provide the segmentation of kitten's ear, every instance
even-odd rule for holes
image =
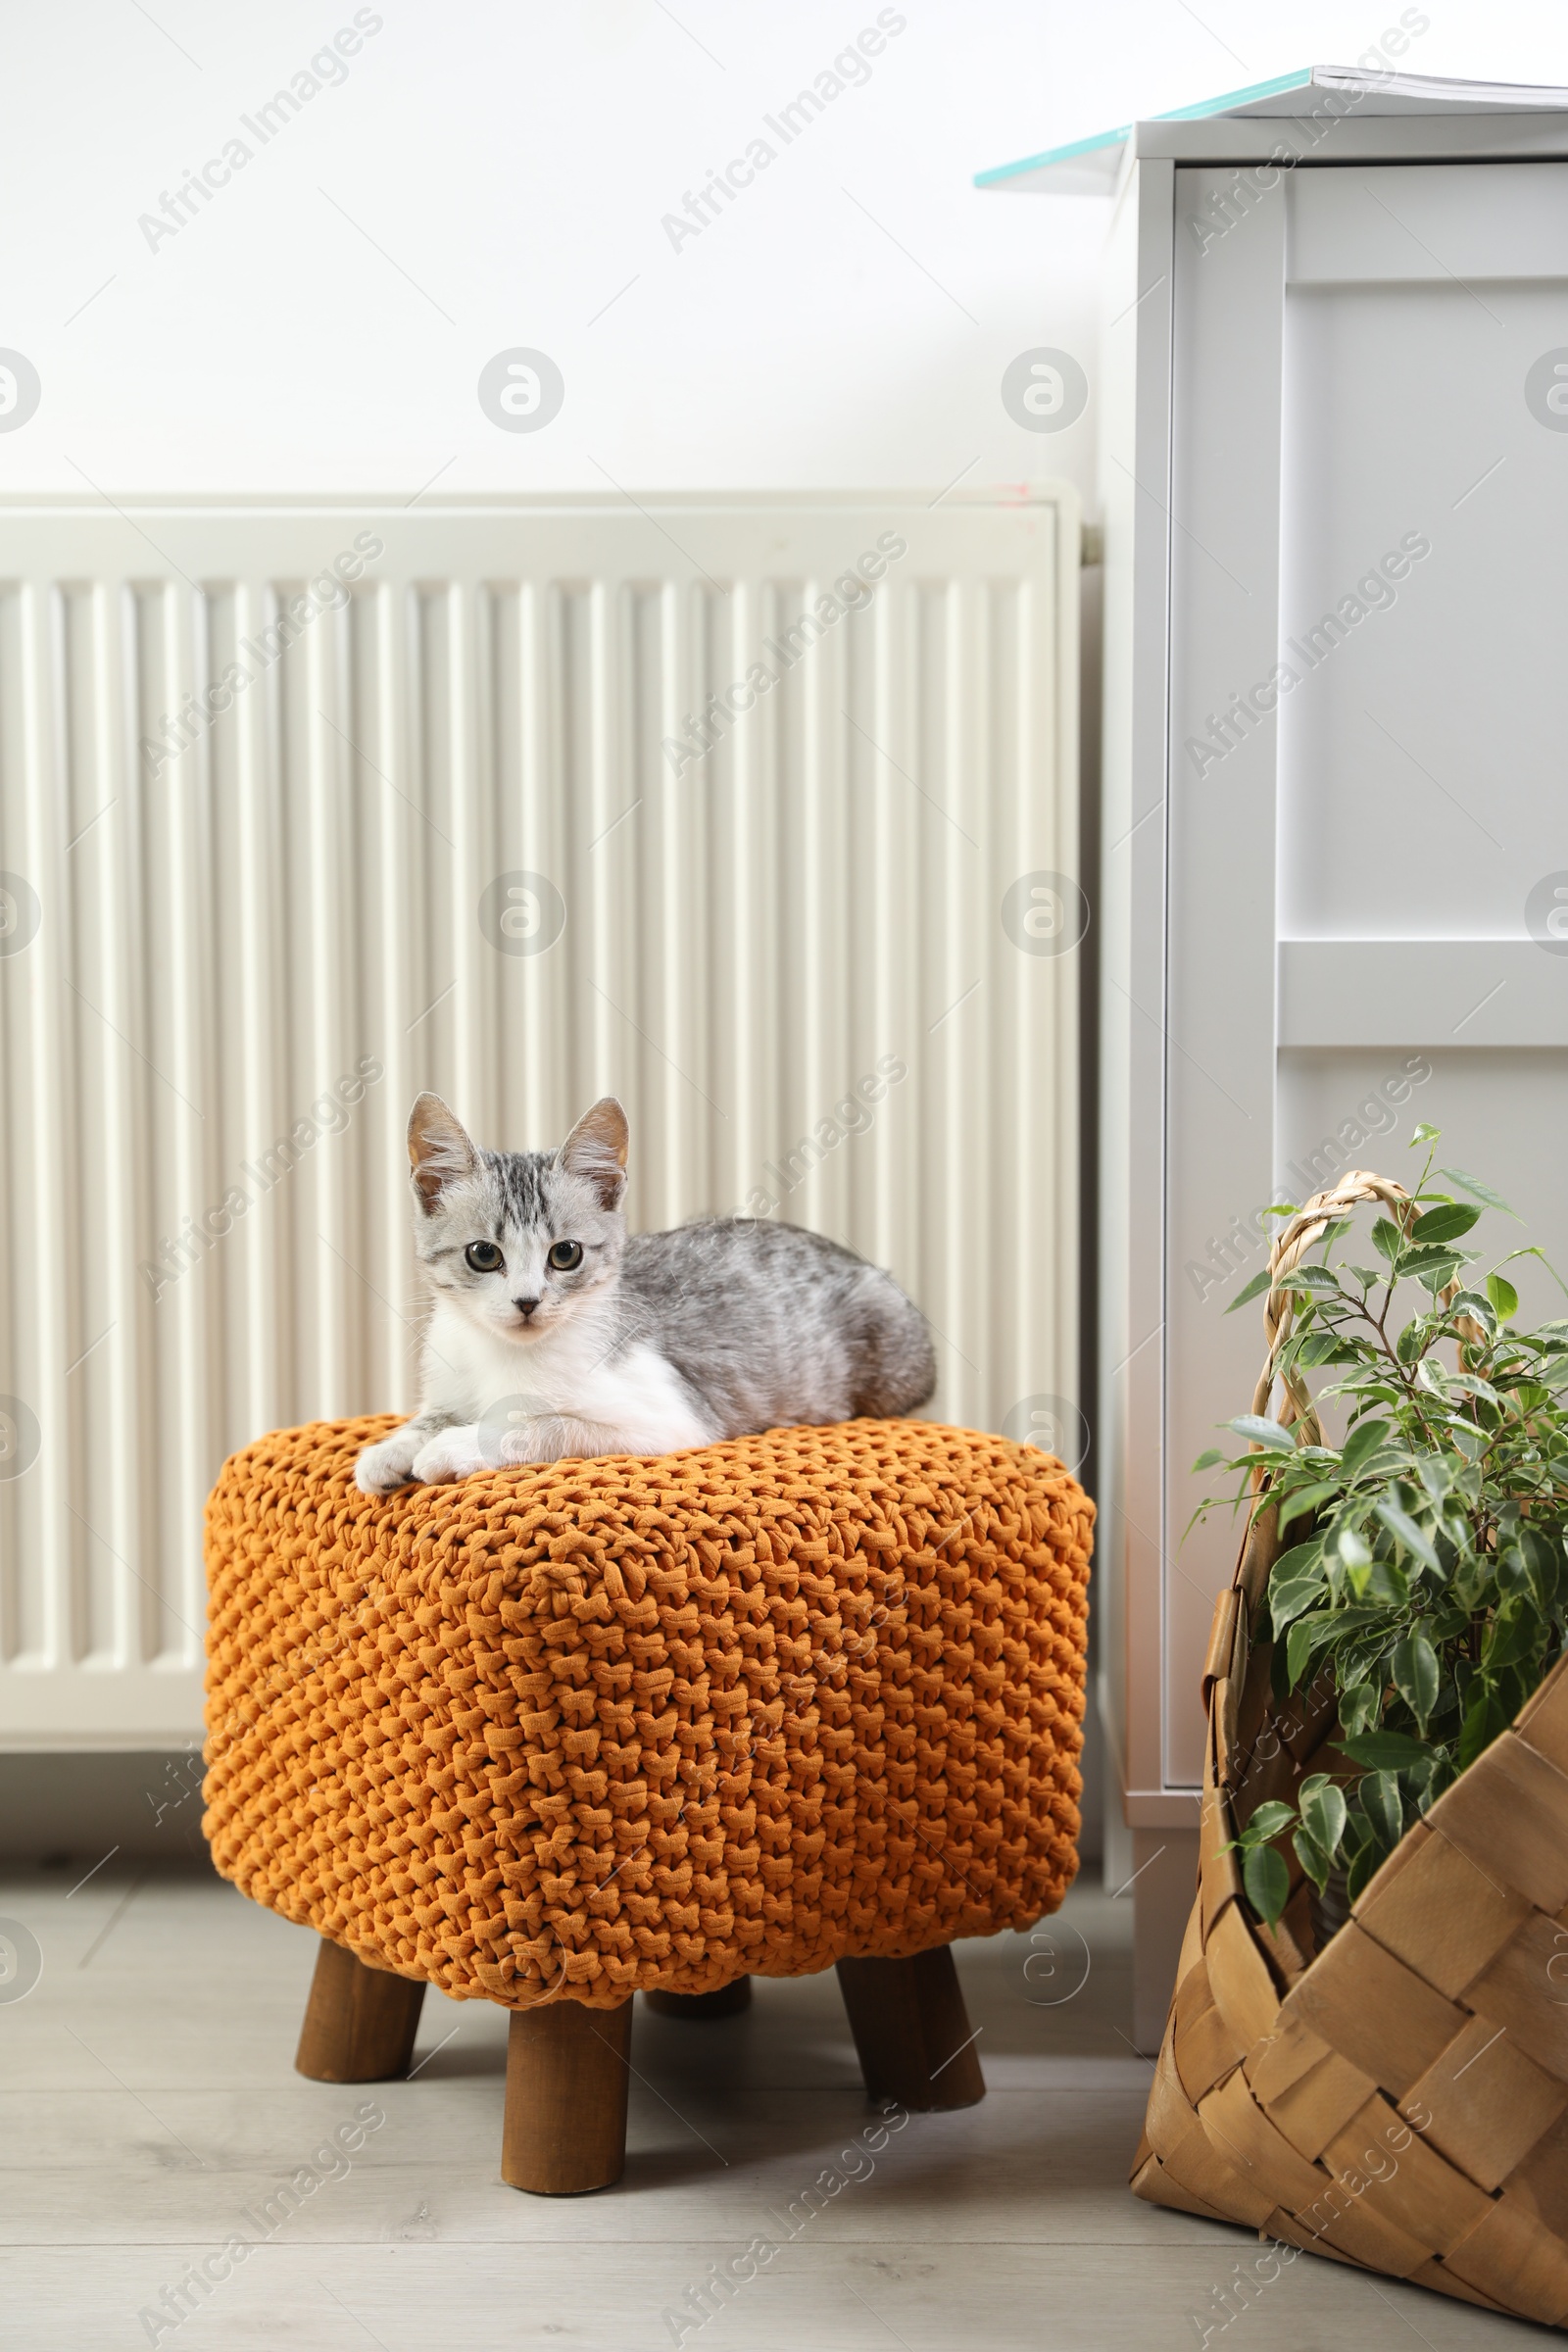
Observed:
[[[426,1091],[417,1098],[411,1113],[408,1131],[408,1147],[414,1181],[426,1215],[435,1212],[443,1188],[475,1172],[479,1164],[477,1152],[460,1121],[440,1098]]]
[[[558,1153],[558,1165],[564,1170],[593,1183],[606,1209],[617,1205],[625,1186],[629,1134],[625,1112],[615,1097],[605,1097],[595,1103],[578,1121]]]

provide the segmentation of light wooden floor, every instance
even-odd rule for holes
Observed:
[[[415,2079],[407,2083],[340,2088],[291,2071],[316,1942],[206,1875],[118,1873],[113,1864],[68,1894],[73,1870],[0,1880],[0,1912],[29,1929],[44,1955],[38,1985],[23,2001],[0,2001],[0,2339],[18,2352],[98,2352],[150,2340],[141,2314],[187,2267],[234,2236],[259,2239],[259,2204],[372,2098],[387,2119],[184,2323],[155,2340],[190,2352],[653,2352],[677,2340],[663,2315],[716,2262],[766,2235],[870,2117],[833,1977],[760,1984],[750,2016],[707,2027],[638,2012],[632,2053],[630,2160],[618,2188],[580,2200],[541,2201],[504,2187],[498,2177],[506,2015],[427,1994]],[[1417,2352],[1548,2339],[1420,2291],[1303,2257],[1224,2328],[1223,2290],[1256,2242],[1250,2235],[1150,2209],[1125,2188],[1149,2064],[1126,2040],[1130,1904],[1076,1890],[1058,1921],[1040,1932],[958,1947],[991,2095],[966,2113],[915,2118],[705,2327],[680,2339],[704,2352]]]

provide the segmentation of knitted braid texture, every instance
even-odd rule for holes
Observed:
[[[700,1993],[742,1975],[808,1975],[846,1956],[907,1956],[952,1939],[1025,1927],[1058,1904],[1076,1869],[1092,1503],[1057,1461],[993,1436],[902,1419],[783,1429],[670,1456],[575,1460],[368,1498],[353,1483],[358,1452],[397,1424],[380,1416],[276,1431],[227,1460],[208,1502],[207,1834],[217,1868],[251,1897],[385,1969],[513,2007],[558,1998],[612,2007],[638,1987]]]

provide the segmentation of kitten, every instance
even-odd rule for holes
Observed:
[[[432,1299],[422,1346],[419,1414],[359,1458],[356,1481],[366,1493],[464,1478],[485,1468],[607,1453],[659,1454],[784,1425],[906,1414],[929,1398],[935,1386],[935,1358],[924,1319],[890,1277],[820,1235],[744,1218],[712,1219],[628,1239],[622,1209],[629,1130],[621,1105],[609,1096],[592,1106],[557,1152],[501,1153],[477,1150],[447,1105],[427,1092],[416,1100],[409,1125],[416,1247]]]

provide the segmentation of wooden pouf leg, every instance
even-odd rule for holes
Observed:
[[[347,1948],[322,1939],[295,2062],[297,2071],[313,2080],[345,2083],[404,2078],[409,2070],[425,1985],[361,1963]]]
[[[845,1959],[837,1963],[837,1973],[868,2093],[875,2100],[895,2099],[912,2111],[968,2107],[985,2097],[984,2081],[951,1949],[940,1947],[907,1959]]]
[[[734,2015],[749,2009],[752,1999],[752,1984],[749,1976],[743,1976],[715,1991],[689,1995],[658,1990],[645,1991],[643,1998],[648,2008],[658,2014],[695,2021],[706,2021]]]
[[[578,2194],[611,2185],[620,2178],[624,2163],[633,2001],[629,1998],[615,2009],[592,2008],[566,1999],[513,2013],[510,2028],[501,2177],[511,2185],[540,2195]]]

